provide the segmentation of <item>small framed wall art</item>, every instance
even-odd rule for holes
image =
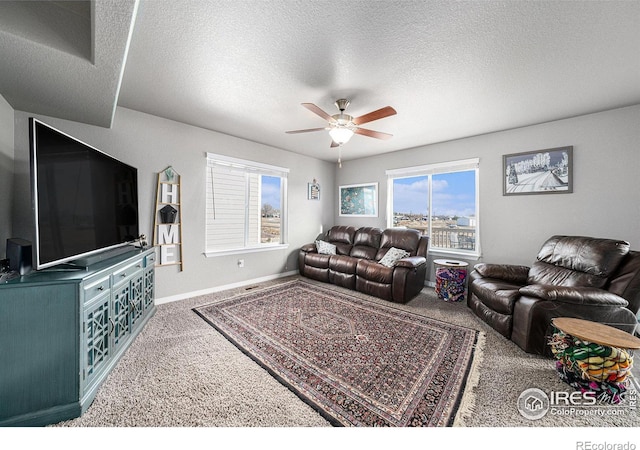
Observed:
[[[312,183],[308,183],[308,199],[311,200],[320,200],[320,186],[317,182],[315,178]]]
[[[503,195],[553,194],[573,192],[573,146],[561,147],[527,152],[503,155]]]
[[[378,183],[367,183],[365,184],[344,185],[339,187],[339,216],[366,217],[378,217]]]

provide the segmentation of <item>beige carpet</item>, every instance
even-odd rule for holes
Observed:
[[[317,413],[224,338],[194,312],[191,308],[246,291],[245,287],[157,306],[158,310],[101,387],[92,405],[82,417],[58,424],[63,427],[326,427],[328,423]],[[396,306],[433,318],[477,329],[484,333],[484,345],[477,378],[477,386],[467,389],[464,409],[457,417],[456,425],[476,427],[560,427],[571,426],[588,427],[637,426],[640,420],[637,410],[622,408],[620,414],[569,416],[549,415],[535,421],[522,417],[517,410],[517,401],[520,394],[528,388],[538,388],[548,393],[552,391],[572,391],[556,375],[552,360],[524,353],[517,346],[501,337],[472,314],[465,303],[448,303],[438,300],[431,289],[425,288],[422,293],[408,304]],[[261,284],[251,288],[256,289],[296,278],[292,277]],[[385,301],[355,293],[374,302]]]

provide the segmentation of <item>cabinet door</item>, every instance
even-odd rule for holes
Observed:
[[[154,281],[156,255],[155,250],[153,250],[145,256],[145,262],[144,266],[145,270],[144,277],[144,305],[145,315],[154,305],[154,287],[155,279]]]
[[[154,266],[152,266],[145,268],[144,277],[144,306],[145,315],[149,309],[151,309],[154,303]]]
[[[111,291],[110,276],[103,276],[86,279],[82,286],[83,293],[81,354],[80,363],[82,368],[81,393],[86,392],[93,382],[107,365],[112,354],[112,345],[110,337],[113,327],[113,322],[111,318]]]
[[[83,316],[83,329],[84,337],[83,342],[84,350],[82,363],[83,367],[82,375],[83,379],[84,393],[91,386],[92,382],[102,371],[109,361],[112,351],[110,339],[110,333],[113,328],[113,323],[111,319],[111,312],[110,303],[111,299],[110,291],[106,290],[104,293],[85,304]]]
[[[144,273],[143,266],[144,262],[142,256],[140,258],[115,271],[113,275],[113,317],[115,325],[113,334],[114,344],[116,351],[122,343],[127,340],[134,330],[134,326],[142,320],[144,309]]]
[[[131,329],[130,300],[132,292],[131,287],[130,278],[126,278],[113,287],[112,303],[112,307],[111,311],[113,323],[113,333],[112,331],[114,349],[117,353],[118,348],[125,342],[131,333]]]
[[[140,322],[143,317],[144,311],[144,273],[142,269],[139,269],[131,279],[130,282],[130,305],[132,328],[133,328]]]

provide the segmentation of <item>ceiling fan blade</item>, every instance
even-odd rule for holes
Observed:
[[[353,129],[354,133],[366,136],[385,140],[390,138],[393,136],[392,134],[380,132],[362,128],[357,127]]]
[[[322,131],[326,129],[327,128],[323,127],[321,128],[304,129],[298,130],[286,131],[286,133],[291,134],[304,133],[309,132]]]
[[[357,117],[352,121],[355,125],[359,125],[370,122],[393,115],[397,114],[396,110],[390,106],[386,106],[377,110],[361,116]]]
[[[314,104],[312,103],[302,103],[302,106],[326,120],[331,123],[335,123],[336,121],[333,117]]]

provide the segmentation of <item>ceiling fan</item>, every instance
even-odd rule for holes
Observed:
[[[330,115],[314,104],[312,103],[303,103],[301,105],[329,122],[327,127],[288,131],[286,133],[293,134],[328,130],[332,140],[331,147],[337,147],[349,141],[353,134],[358,134],[379,139],[388,139],[392,137],[391,134],[375,131],[359,127],[360,125],[397,114],[394,108],[387,106],[355,118],[345,113],[344,112],[350,103],[347,99],[338,99],[334,104],[340,110],[339,114]]]

